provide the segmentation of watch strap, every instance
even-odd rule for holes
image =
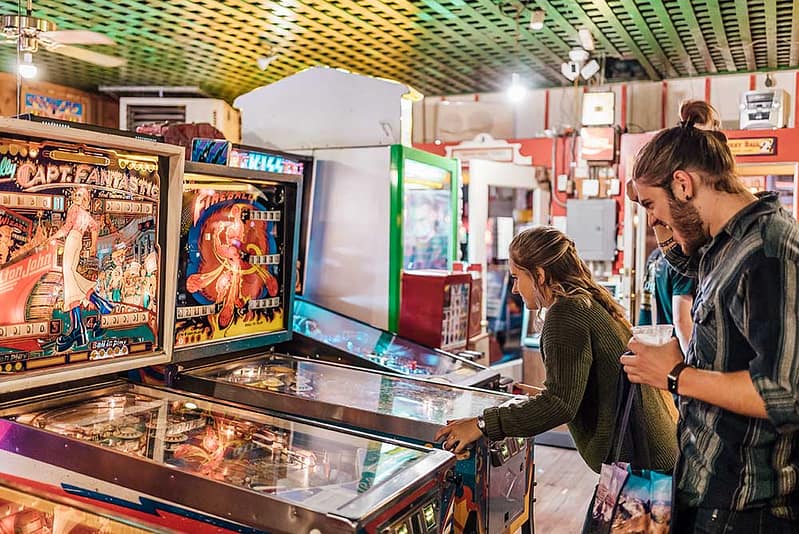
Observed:
[[[681,361],[668,373],[667,379],[668,391],[674,394],[678,394],[678,386],[679,376],[685,368],[689,367],[685,362]]]

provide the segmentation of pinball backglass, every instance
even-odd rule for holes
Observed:
[[[176,351],[223,341],[246,341],[254,337],[287,335],[295,279],[296,233],[298,203],[297,192],[301,179],[299,175],[289,177],[213,165],[190,163],[184,176],[179,248],[175,336]],[[232,350],[233,346],[225,346],[224,352]]]
[[[158,154],[171,146],[87,132],[54,133],[53,138],[16,135],[0,130],[0,302],[0,374],[10,375],[53,366],[163,352],[163,286],[165,262],[165,210],[162,202],[169,178],[165,159]],[[48,131],[40,126],[9,120],[8,124],[19,130]],[[64,140],[71,135],[91,139],[93,143]],[[118,148],[127,143],[132,149]]]

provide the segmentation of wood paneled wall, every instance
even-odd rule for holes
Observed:
[[[22,111],[24,114],[24,96],[26,92],[79,103],[83,105],[84,122],[105,127],[118,128],[119,122],[119,106],[116,100],[107,96],[46,82],[34,81],[23,81],[20,93]],[[0,116],[12,116],[17,114],[16,97],[17,99],[16,74],[0,72]]]

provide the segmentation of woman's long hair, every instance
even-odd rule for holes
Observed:
[[[537,286],[538,282],[535,272],[536,268],[542,268],[544,275],[544,284],[552,293],[555,298],[566,297],[576,297],[582,299],[586,305],[591,305],[592,298],[598,303],[615,319],[629,328],[630,324],[621,305],[615,301],[608,290],[597,283],[583,260],[578,256],[574,243],[562,231],[550,226],[541,226],[526,230],[516,235],[511,242],[509,248],[510,258],[516,266],[530,273]]]

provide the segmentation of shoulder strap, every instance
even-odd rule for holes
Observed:
[[[632,455],[631,462],[635,468],[647,468],[651,466],[648,439],[642,426],[644,418],[643,401],[640,386],[630,382],[625,372],[621,369],[618,381],[615,420],[616,439],[607,456],[606,463],[618,462],[622,452],[625,448],[631,451]],[[634,422],[631,426],[631,418]]]

